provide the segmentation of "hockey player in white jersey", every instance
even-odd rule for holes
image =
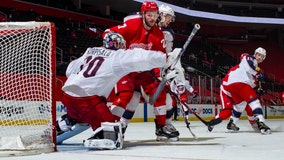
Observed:
[[[62,103],[67,107],[67,116],[60,118],[57,122],[57,130],[58,134],[57,138],[65,132],[71,131],[75,124],[83,122],[89,124],[94,131],[94,135],[89,139],[85,141],[84,145],[89,148],[104,149],[121,149],[123,144],[122,133],[123,126],[120,122],[114,123],[104,123],[107,122],[114,122],[114,117],[110,111],[106,103],[106,99],[109,95],[115,84],[121,77],[131,72],[144,71],[159,67],[169,66],[174,62],[175,57],[168,58],[163,52],[145,50],[137,48],[128,50],[122,49],[120,48],[125,48],[125,42],[122,36],[117,33],[111,33],[111,32],[105,35],[103,43],[104,47],[95,47],[87,49],[83,56],[71,63],[68,67],[67,74],[68,78],[63,87]],[[170,79],[176,76],[176,70],[169,70],[165,76]]]
[[[174,32],[169,26],[171,23],[175,21],[175,14],[172,8],[163,4],[159,6],[159,20],[158,24],[159,28],[163,31],[164,35],[164,38],[166,42],[166,51],[167,53],[171,52],[173,48],[174,36]]]
[[[271,129],[264,123],[265,120],[263,116],[262,106],[256,92],[253,88],[256,86],[255,81],[255,77],[259,74],[258,68],[258,64],[263,62],[266,57],[266,50],[260,47],[255,50],[254,55],[247,55],[242,58],[240,64],[234,67],[230,70],[222,81],[222,84],[220,88],[221,91],[220,96],[222,102],[223,108],[232,108],[232,105],[235,105],[237,107],[241,107],[237,110],[242,111],[246,105],[241,105],[244,100],[251,108],[255,118],[258,128],[262,134],[267,134],[271,133]],[[220,112],[214,119],[209,122],[208,131],[212,131],[214,125],[221,123],[225,118],[221,116],[222,112]],[[224,111],[226,110],[221,110]]]

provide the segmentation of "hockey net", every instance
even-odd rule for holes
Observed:
[[[55,150],[55,134],[54,130],[55,118],[55,102],[54,98],[55,76],[55,27],[53,23],[45,22],[33,22],[8,22],[0,23],[0,99],[0,156],[4,156],[25,155],[51,152]]]

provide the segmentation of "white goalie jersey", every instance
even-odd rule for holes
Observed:
[[[131,72],[134,72],[150,70],[153,68],[163,67],[166,63],[166,54],[161,52],[153,51],[148,51],[141,49],[137,48],[130,50],[117,50],[117,51],[106,49],[102,47],[95,47],[93,48],[88,48],[82,57],[70,63],[67,70],[66,74],[68,78],[64,85],[62,89],[65,93],[71,96],[78,97],[83,97],[96,95],[101,96],[108,97],[112,89],[115,85],[118,80],[123,76]]]

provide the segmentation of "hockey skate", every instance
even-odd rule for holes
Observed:
[[[156,129],[155,133],[157,137],[156,136],[156,141],[178,141],[179,139],[179,133],[176,129],[172,124],[167,124],[163,126],[161,126],[157,125],[156,120],[155,118]]]
[[[230,119],[228,125],[227,123],[227,128],[229,132],[235,132],[239,131],[239,127],[235,126],[237,125],[233,123],[233,119]]]
[[[264,122],[260,122],[259,119],[260,118],[256,118],[255,120],[257,124],[259,130],[261,134],[271,134],[271,130]]]

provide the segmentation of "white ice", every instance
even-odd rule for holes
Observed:
[[[192,130],[199,139],[194,139],[185,125],[183,121],[172,122],[180,132],[180,142],[156,142],[154,132],[155,128],[153,122],[136,122],[130,123],[126,131],[124,149],[120,150],[106,150],[102,151],[98,150],[92,151],[84,149],[82,145],[82,141],[90,136],[92,132],[91,129],[84,132],[68,140],[64,141],[63,145],[58,146],[58,152],[30,156],[10,157],[5,157],[4,160],[88,160],[92,159],[103,160],[140,160],[144,159],[151,160],[268,160],[284,160],[284,131],[284,124],[282,119],[274,120],[269,119],[265,122],[272,130],[272,134],[266,135],[262,135],[253,131],[247,120],[241,120],[238,124],[241,130],[237,133],[228,133],[226,127],[228,121],[224,121],[220,124],[214,127],[213,132],[208,132],[207,127],[198,121],[193,121],[190,126]]]

